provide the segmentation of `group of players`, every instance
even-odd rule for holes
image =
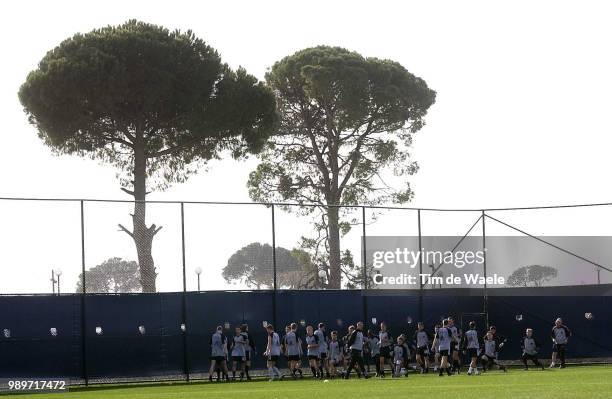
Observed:
[[[334,330],[328,336],[326,325],[320,322],[316,329],[311,325],[306,326],[306,333],[303,339],[298,334],[298,323],[292,323],[286,326],[282,339],[271,324],[266,324],[267,340],[264,355],[267,359],[268,377],[272,380],[303,377],[302,360],[305,354],[313,378],[349,378],[353,369],[359,377],[370,378],[370,365],[375,367],[377,377],[384,378],[388,369],[393,377],[406,376],[413,353],[417,365],[414,369],[424,374],[432,369],[441,376],[461,372],[463,354],[469,359],[468,376],[496,368],[506,372],[507,368],[498,361],[498,354],[508,340],[496,332],[496,326],[490,326],[484,337],[478,333],[476,323],[471,320],[468,330],[463,332],[456,326],[453,317],[448,317],[434,327],[433,335],[426,331],[423,322],[419,322],[412,338],[402,334],[393,341],[385,322],[380,323],[380,329],[377,334],[370,330],[364,333],[362,321],[350,326],[344,337]],[[218,381],[236,381],[236,372],[241,381],[245,379],[250,380],[251,361],[256,352],[256,347],[247,324],[235,328],[232,338],[224,337],[222,327],[218,326],[210,339],[211,353],[211,363],[208,380],[212,381],[215,373]],[[559,317],[555,322],[551,332],[553,351],[550,368],[555,367],[558,359],[560,368],[565,368],[565,348],[572,333]],[[527,328],[521,340],[522,353],[521,359],[527,371],[529,362],[544,370],[544,365],[537,359],[540,345],[531,328]],[[280,359],[284,357],[290,374],[282,375],[278,367]]]

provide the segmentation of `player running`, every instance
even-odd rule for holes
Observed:
[[[478,353],[481,345],[480,344],[478,333],[476,330],[476,323],[473,321],[469,321],[469,329],[466,331],[464,339],[464,348],[467,354],[470,359],[470,363],[469,368],[467,374],[470,375],[476,374],[476,375],[480,374],[477,367],[478,359]]]
[[[460,341],[459,332],[457,328],[454,323],[454,319],[452,317],[448,317],[448,328],[451,332],[451,336],[452,338],[451,343],[450,354],[450,358],[452,362],[452,371],[458,374],[460,373],[461,363],[460,364],[459,347]]]
[[[434,345],[437,341],[438,346],[438,350],[441,358],[440,363],[439,372],[439,376],[443,376],[443,372],[446,371],[449,376],[451,375],[451,371],[449,362],[449,358],[451,349],[452,333],[448,327],[449,321],[446,319],[444,319],[441,327],[439,327],[436,333],[434,340]],[[432,350],[434,349],[432,346]]]
[[[266,328],[268,335],[266,351],[264,352],[264,356],[267,356],[267,366],[269,374],[270,382],[281,378],[281,374],[277,367],[278,360],[281,354],[281,350],[280,339],[278,335],[274,330],[272,325],[268,324]]]
[[[421,368],[421,373],[428,373],[429,369],[429,347],[431,339],[424,327],[424,322],[417,322],[417,329],[414,335],[414,344],[416,348],[416,359],[417,363]]]
[[[533,329],[527,327],[526,331],[526,335],[522,338],[521,343],[522,354],[521,359],[524,365],[524,370],[527,371],[528,369],[528,361],[532,361],[534,365],[544,370],[544,365],[540,363],[537,357],[537,353],[539,352],[540,346],[539,342],[533,337]]]
[[[357,324],[355,329],[349,337],[347,344],[349,345],[351,356],[351,360],[350,362],[344,378],[349,380],[351,371],[356,365],[360,368],[357,371],[358,376],[360,376],[359,371],[360,370],[365,379],[369,378],[364,366],[363,355],[364,338],[363,331],[363,322],[359,321]]]
[[[566,347],[569,340],[572,334],[568,327],[564,325],[561,318],[557,318],[551,332],[551,336],[553,343],[553,349],[550,368],[554,368],[556,364],[557,356],[561,362],[559,368],[565,368],[565,357]]]

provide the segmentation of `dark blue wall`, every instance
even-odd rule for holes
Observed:
[[[349,325],[367,318],[366,323],[386,321],[393,336],[403,332],[412,335],[417,321],[422,318],[430,330],[444,316],[454,316],[461,324],[475,318],[484,331],[485,318],[477,315],[484,310],[484,297],[460,295],[446,290],[435,290],[421,298],[411,293],[381,292],[364,297],[360,291],[279,291],[276,296],[270,291],[247,292],[214,292],[188,293],[184,296],[187,331],[185,342],[181,326],[183,319],[183,293],[171,293],[127,295],[89,295],[85,296],[85,351],[81,334],[81,306],[83,299],[80,295],[50,296],[0,296],[0,377],[83,377],[83,352],[88,378],[144,377],[185,373],[185,364],[192,373],[206,371],[209,366],[209,338],[216,325],[248,323],[259,353],[255,358],[254,367],[263,367],[265,338],[262,322],[275,323],[280,327],[294,321],[313,325],[321,321],[344,334]],[[543,344],[542,358],[550,355],[550,329],[555,318],[561,316],[574,333],[568,352],[568,357],[612,357],[612,348],[608,339],[602,339],[600,332],[612,329],[612,295],[585,296],[525,296],[525,291],[514,296],[488,296],[489,323],[497,326],[499,332],[510,339],[501,359],[516,359],[520,356],[519,341],[526,327],[532,327]],[[50,327],[56,327],[59,333],[55,337],[50,334]],[[137,329],[141,325],[146,327],[146,335],[141,335]],[[594,320],[585,320],[586,311],[594,314]],[[102,336],[95,333],[97,325],[103,328]],[[4,336],[4,329],[10,329],[10,338]],[[522,315],[522,321],[516,321],[516,315]]]

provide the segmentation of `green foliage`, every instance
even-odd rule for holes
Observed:
[[[274,278],[273,271],[273,248],[268,244],[263,244],[255,242],[243,247],[231,256],[223,270],[222,275],[227,282],[244,282],[247,286],[259,289],[273,287]],[[277,275],[277,287],[296,289],[303,288],[314,288],[321,285],[318,281],[318,270],[307,252],[299,249],[288,250],[281,247],[276,247]]]
[[[127,261],[117,257],[113,257],[94,267],[86,271],[86,292],[91,293],[128,293],[141,292],[142,288],[139,277],[138,264],[134,261]],[[77,293],[82,292],[82,273],[79,277],[76,288]]]
[[[291,201],[330,204],[378,203],[391,201],[404,202],[411,198],[410,186],[395,190],[385,184],[380,175],[382,168],[391,167],[397,176],[407,176],[417,171],[417,165],[409,160],[409,154],[406,149],[412,142],[411,134],[423,127],[425,114],[435,99],[435,92],[429,89],[423,80],[411,74],[397,62],[368,58],[341,48],[321,46],[300,51],[275,63],[266,76],[267,83],[275,90],[280,114],[280,135],[275,137],[262,155],[262,162],[250,176],[249,185],[251,198],[261,201]]]
[[[127,182],[131,176],[135,150],[142,150],[147,160],[147,175],[156,177],[156,183],[162,187],[169,183],[184,180],[193,169],[186,167],[193,161],[215,159],[220,151],[228,149],[236,156],[260,149],[273,129],[275,121],[275,104],[272,92],[241,68],[235,72],[222,62],[217,52],[191,32],[170,31],[162,27],[132,20],[120,26],[110,26],[87,33],[74,35],[46,54],[19,90],[19,96],[31,123],[37,127],[40,136],[56,153],[86,155],[114,164],[127,174]]]
[[[546,282],[557,277],[558,271],[556,268],[548,266],[536,265],[531,265],[518,268],[508,277],[507,285],[521,287],[526,287],[531,284],[536,287],[540,287]]]
[[[261,162],[249,177],[248,185],[251,198],[264,202],[280,202],[315,203],[318,207],[285,208],[304,214],[313,214],[318,235],[326,241],[324,250],[311,255],[321,264],[329,263],[330,283],[333,288],[340,288],[343,271],[349,266],[343,263],[339,238],[348,232],[352,223],[347,219],[350,209],[333,207],[329,205],[404,203],[414,196],[406,179],[418,170],[417,164],[411,161],[408,149],[412,142],[412,135],[423,126],[426,113],[435,100],[435,92],[428,88],[425,81],[413,75],[397,62],[365,57],[342,48],[320,46],[303,50],[276,62],[266,76],[266,80],[276,94],[280,117],[279,134],[272,138],[260,156]],[[388,184],[382,174],[392,172],[401,183]]]

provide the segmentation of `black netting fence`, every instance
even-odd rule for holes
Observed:
[[[301,328],[321,321],[340,332],[359,319],[372,329],[384,319],[395,332],[412,330],[417,319],[424,321],[429,329],[444,316],[454,315],[458,320],[476,318],[484,325],[494,323],[516,336],[527,326],[537,326],[545,340],[552,320],[561,315],[573,323],[577,337],[573,355],[581,358],[612,357],[612,349],[597,338],[596,331],[609,328],[612,279],[612,228],[607,221],[612,214],[611,204],[541,208],[470,210],[446,210],[359,206],[340,207],[290,204],[216,203],[150,201],[141,204],[127,201],[14,199],[0,199],[2,262],[0,284],[0,372],[1,376],[65,375],[79,381],[161,378],[197,378],[206,376],[210,365],[208,339],[218,325],[229,335],[235,326],[249,323],[260,348],[265,340],[264,324],[282,326],[295,321]],[[253,368],[263,367],[263,356],[253,359]]]

